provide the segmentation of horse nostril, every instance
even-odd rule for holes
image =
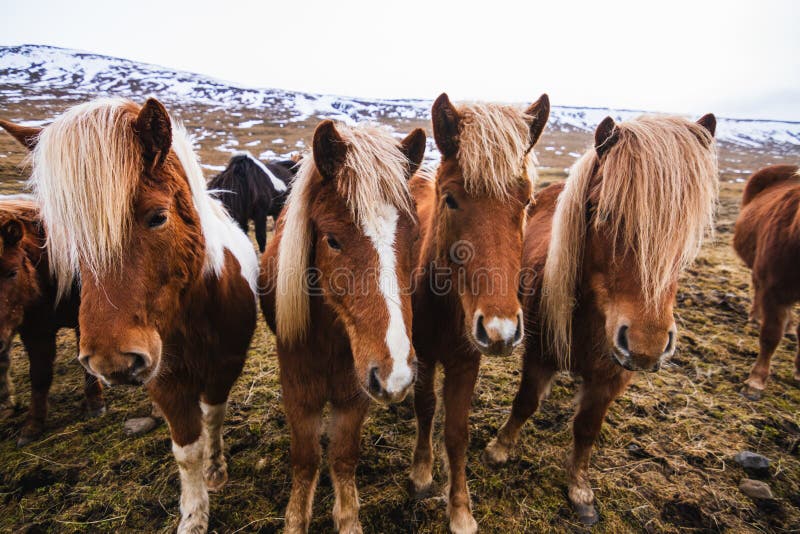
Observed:
[[[629,353],[629,347],[627,334],[629,327],[626,325],[624,325],[619,328],[617,335],[616,344],[618,349],[627,356]]]
[[[484,315],[479,315],[477,320],[476,325],[475,337],[478,342],[483,345],[488,346],[490,343],[489,337],[484,325]]]
[[[675,341],[675,335],[673,331],[669,331],[668,334],[668,340],[664,353],[667,354],[671,353],[674,349]]]
[[[378,376],[378,367],[372,367],[369,373],[369,391],[374,394],[379,394],[383,389]]]
[[[520,342],[522,338],[523,332],[522,319],[522,315],[518,313],[517,318],[517,324],[516,329],[514,335],[514,345]]]
[[[132,358],[130,369],[130,373],[133,375],[139,374],[141,371],[145,370],[148,366],[148,359],[144,355],[137,353],[131,353],[127,354]]]

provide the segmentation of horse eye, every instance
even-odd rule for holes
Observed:
[[[148,227],[152,229],[157,228],[162,226],[166,223],[167,219],[167,215],[166,211],[158,211],[153,214],[148,218],[147,223]]]
[[[327,236],[326,234],[326,241],[329,247],[333,249],[338,251],[341,250],[341,246],[339,243],[332,235],[328,234]]]
[[[445,202],[448,208],[451,209],[458,209],[458,204],[451,194],[447,193],[445,197]]]
[[[12,270],[5,273],[5,278],[10,279],[14,278],[18,274],[18,270]]]

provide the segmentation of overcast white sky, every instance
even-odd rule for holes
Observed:
[[[699,114],[712,111],[722,116],[800,120],[800,2],[791,0],[696,0],[646,1],[497,0],[446,2],[431,0],[382,1],[310,0],[260,1],[67,1],[0,0],[0,44],[36,43],[81,49],[202,73],[245,85],[360,96],[434,98],[444,90],[454,99],[530,101],[546,90],[555,105],[604,106]]]

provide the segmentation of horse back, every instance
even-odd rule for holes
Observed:
[[[754,174],[749,180],[743,196],[742,208],[735,224],[733,245],[736,252],[749,268],[754,269],[754,278],[767,277],[773,280],[780,280],[784,278],[783,271],[791,271],[800,259],[800,180],[796,178],[797,167],[783,165],[764,168]]]
[[[777,184],[783,183],[789,180],[800,182],[800,176],[798,176],[799,167],[792,165],[773,165],[761,169],[756,172],[749,178],[745,187],[742,199],[742,206],[746,206],[759,194]]]

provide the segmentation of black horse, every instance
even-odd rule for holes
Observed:
[[[266,220],[271,214],[276,220],[283,207],[291,187],[291,181],[296,172],[296,162],[289,160],[264,164],[248,152],[242,152],[233,156],[224,171],[211,179],[208,185],[209,189],[216,190],[218,196],[230,214],[247,234],[249,220],[253,219],[259,251],[263,252],[266,245]]]

